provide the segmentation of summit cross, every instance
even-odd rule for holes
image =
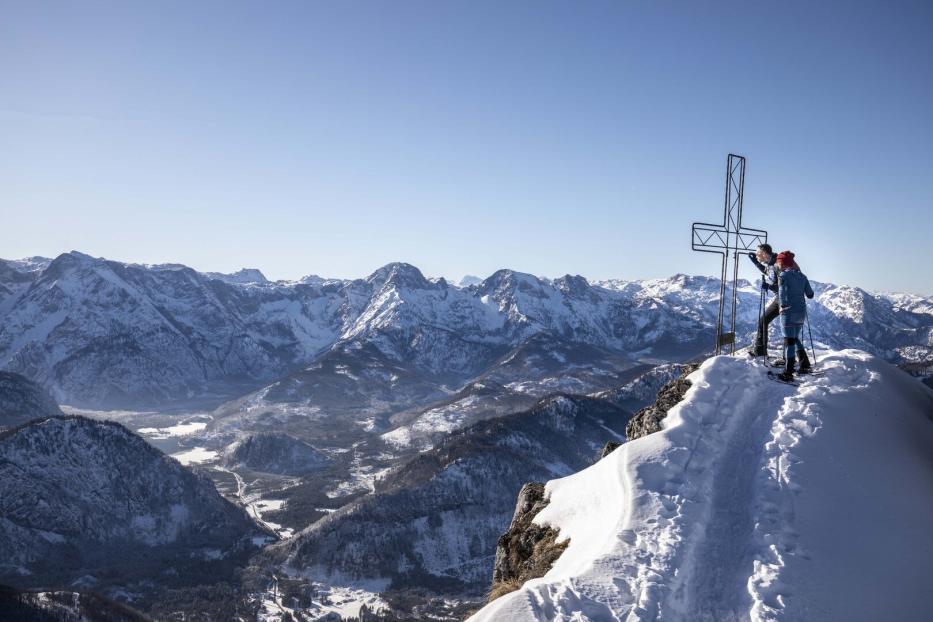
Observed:
[[[716,253],[722,255],[722,264],[715,355],[722,354],[725,346],[731,346],[730,355],[735,353],[735,335],[738,273],[738,256],[757,249],[758,245],[767,243],[767,231],[744,227],[742,223],[743,200],[745,167],[745,157],[729,153],[727,163],[724,217],[722,224],[695,222],[692,227],[692,250],[700,252]],[[732,272],[731,303],[731,315],[729,319],[725,318],[726,300],[726,280],[730,267]],[[725,330],[728,323],[729,330]]]

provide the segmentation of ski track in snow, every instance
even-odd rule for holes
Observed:
[[[527,581],[521,589],[496,600],[471,618],[471,622],[491,620],[618,621],[630,622],[651,620],[756,621],[815,619],[848,619],[835,610],[814,618],[804,604],[788,614],[788,602],[801,582],[785,582],[786,566],[798,558],[809,561],[809,552],[800,547],[797,529],[797,500],[803,489],[795,475],[798,445],[821,432],[823,406],[833,403],[839,409],[838,393],[858,404],[876,392],[879,374],[865,364],[873,358],[856,350],[820,356],[825,377],[804,377],[799,388],[765,380],[766,368],[750,361],[725,357],[710,358],[690,378],[694,385],[664,421],[664,431],[628,443],[588,469],[546,484],[551,503],[535,517],[535,522],[559,527],[558,541],[571,540],[568,548],[544,577]],[[864,448],[858,442],[833,440],[830,451],[856,445],[859,452]]]

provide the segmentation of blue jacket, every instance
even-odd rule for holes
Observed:
[[[784,325],[795,324],[804,324],[806,317],[806,302],[804,297],[813,298],[814,293],[807,278],[801,271],[792,269],[781,271],[779,279],[779,303],[782,310],[781,314]]]

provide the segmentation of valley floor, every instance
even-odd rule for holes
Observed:
[[[770,381],[762,364],[730,356],[710,359],[689,378],[694,383],[682,402],[669,412],[662,431],[627,443],[590,468],[546,485],[551,502],[534,520],[557,527],[570,546],[543,578],[528,581],[521,589],[496,600],[471,618],[472,622],[499,620],[713,620],[926,620],[933,604],[927,582],[933,571],[933,391],[884,362],[857,350],[818,353],[825,375],[806,377],[798,388]]]

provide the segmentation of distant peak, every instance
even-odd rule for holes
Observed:
[[[298,282],[302,284],[309,285],[320,285],[324,283],[326,279],[317,275],[312,274],[300,278]]]
[[[220,273],[210,272],[205,274],[210,278],[233,284],[266,284],[269,282],[260,270],[253,268],[243,268],[236,272],[232,273]]]
[[[25,281],[34,278],[48,267],[53,259],[37,256],[24,258],[11,260],[6,260],[0,259],[0,273],[9,274],[8,279]]]
[[[571,294],[584,294],[590,290],[590,285],[586,278],[579,275],[570,275],[568,274],[554,281],[555,286],[564,291]]]
[[[88,266],[97,261],[95,258],[77,251],[71,251],[69,252],[60,254],[49,263],[45,271],[46,275],[56,278],[62,275],[65,271],[79,267]]]
[[[422,289],[429,288],[431,285],[418,268],[410,264],[402,262],[393,262],[382,267],[371,274],[366,280],[378,288],[388,284],[415,289]]]
[[[537,277],[530,274],[515,271],[508,269],[500,269],[484,280],[480,286],[481,291],[485,293],[502,289],[520,289],[540,286],[541,280]]]
[[[459,281],[458,286],[462,288],[480,284],[484,281],[481,278],[473,275],[466,275]]]

